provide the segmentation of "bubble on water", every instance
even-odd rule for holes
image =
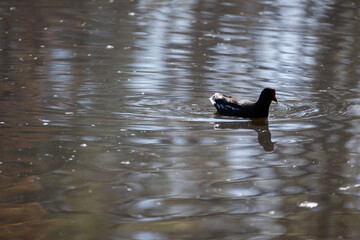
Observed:
[[[350,187],[348,186],[344,187],[339,187],[339,190],[344,191],[348,190]]]
[[[301,203],[300,202],[299,207],[308,208],[314,208],[318,206],[318,203],[314,202],[305,201]]]
[[[87,144],[85,143],[80,144],[81,147],[87,147]]]
[[[50,121],[51,120],[43,119],[38,119],[42,122],[44,123],[42,125],[46,126],[49,125]]]
[[[106,49],[113,49],[115,47],[112,45],[108,45],[107,44]]]
[[[275,213],[275,211],[273,210],[271,210],[267,213],[270,215],[274,215]]]
[[[129,12],[128,15],[130,16],[134,16],[136,14],[133,12]]]

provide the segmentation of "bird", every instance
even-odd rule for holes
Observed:
[[[218,93],[216,93],[211,97],[209,98],[210,102],[214,105],[220,115],[235,116],[245,118],[268,118],[269,112],[269,107],[272,101],[278,103],[276,96],[276,92],[274,88],[265,88],[261,93],[258,100],[255,102]]]

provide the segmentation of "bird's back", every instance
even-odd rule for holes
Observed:
[[[215,93],[210,99],[211,103],[214,105],[218,112],[222,115],[236,116],[248,118],[251,118],[254,112],[255,108],[255,103],[251,101],[240,98],[229,96],[219,93]]]

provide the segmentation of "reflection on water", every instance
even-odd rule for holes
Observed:
[[[0,5],[0,106],[0,239],[293,239],[358,239],[359,197],[359,88],[360,4],[355,1],[232,1],[122,1],[110,0],[88,1],[3,1]],[[215,92],[223,92],[255,100],[263,87],[275,87],[280,105],[271,105],[269,120],[257,122],[230,117],[216,116],[208,98]]]
[[[228,122],[220,122],[215,124],[215,129],[252,129],[256,131],[258,136],[258,141],[265,151],[273,151],[275,143],[271,141],[271,133],[268,126],[268,120],[264,120],[260,119],[262,120],[255,120],[243,122],[244,121]]]

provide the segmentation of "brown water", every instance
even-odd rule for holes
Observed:
[[[317,1],[304,0],[284,1],[190,0],[184,1],[116,0],[68,1],[4,0],[0,5],[0,239],[136,239],[143,240],[166,239],[264,239],[324,240],[360,238],[360,83],[360,5],[358,1],[337,0]],[[263,87],[274,87],[277,91],[278,105],[272,103],[268,123],[215,115],[208,98],[216,91],[256,100]]]

